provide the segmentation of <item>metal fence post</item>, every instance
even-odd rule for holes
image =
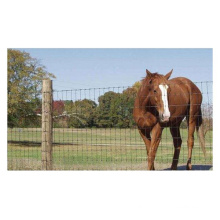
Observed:
[[[52,84],[52,80],[48,79],[44,79],[43,81],[42,90],[42,143],[41,147],[42,163],[42,170],[52,170],[52,140],[53,136],[52,133],[52,105],[53,99]]]

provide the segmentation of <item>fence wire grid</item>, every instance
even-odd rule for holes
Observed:
[[[53,91],[53,141],[52,156],[53,170],[147,170],[147,156],[146,147],[139,133],[133,118],[134,101],[137,93],[137,89],[133,87],[110,87],[108,88],[98,88],[67,90]],[[31,115],[28,110],[22,117],[17,113],[16,123],[8,126],[8,170],[42,170],[42,155],[41,151],[42,131],[41,127],[42,103],[41,95],[38,95],[38,101]],[[203,97],[202,109],[203,121],[206,145],[206,159],[204,156],[200,146],[196,133],[192,157],[193,170],[208,170],[212,169],[213,154],[212,153],[213,146],[212,142],[213,130],[212,123],[213,119],[212,82],[208,82],[197,82],[195,83],[202,93]],[[157,152],[155,162],[155,168],[158,170],[169,170],[171,165],[174,151],[173,142],[169,128],[164,128],[159,146]],[[182,146],[179,159],[178,170],[185,170],[186,163],[188,158],[187,139],[188,132],[185,118],[182,122],[180,131],[182,139]]]

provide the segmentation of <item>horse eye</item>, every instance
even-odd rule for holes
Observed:
[[[156,90],[154,90],[154,93],[156,93]]]

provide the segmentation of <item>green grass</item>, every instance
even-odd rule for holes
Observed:
[[[56,170],[112,170],[146,170],[146,149],[137,129],[98,129],[94,128],[90,129],[63,129],[55,128],[53,135],[53,168]],[[41,170],[41,149],[40,145],[41,139],[41,129],[27,128],[23,129],[15,128],[13,129],[8,129],[8,169],[11,170],[20,169]],[[159,147],[157,153],[155,164],[156,169],[162,169],[170,167],[173,155],[173,147],[172,140],[169,129],[164,129],[162,139]],[[192,164],[212,165],[212,132],[208,132],[206,136],[206,142],[207,158],[205,159],[198,142],[197,136],[195,134],[195,146],[194,144]],[[180,156],[179,164],[185,164],[187,160],[187,130],[182,128],[181,132],[183,143]]]

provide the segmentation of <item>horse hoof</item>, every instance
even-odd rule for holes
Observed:
[[[153,166],[150,167],[149,166],[147,170],[155,170],[155,167]]]
[[[186,169],[188,170],[192,170],[192,165],[191,164],[187,164]]]
[[[171,170],[177,170],[177,166],[171,166]]]

